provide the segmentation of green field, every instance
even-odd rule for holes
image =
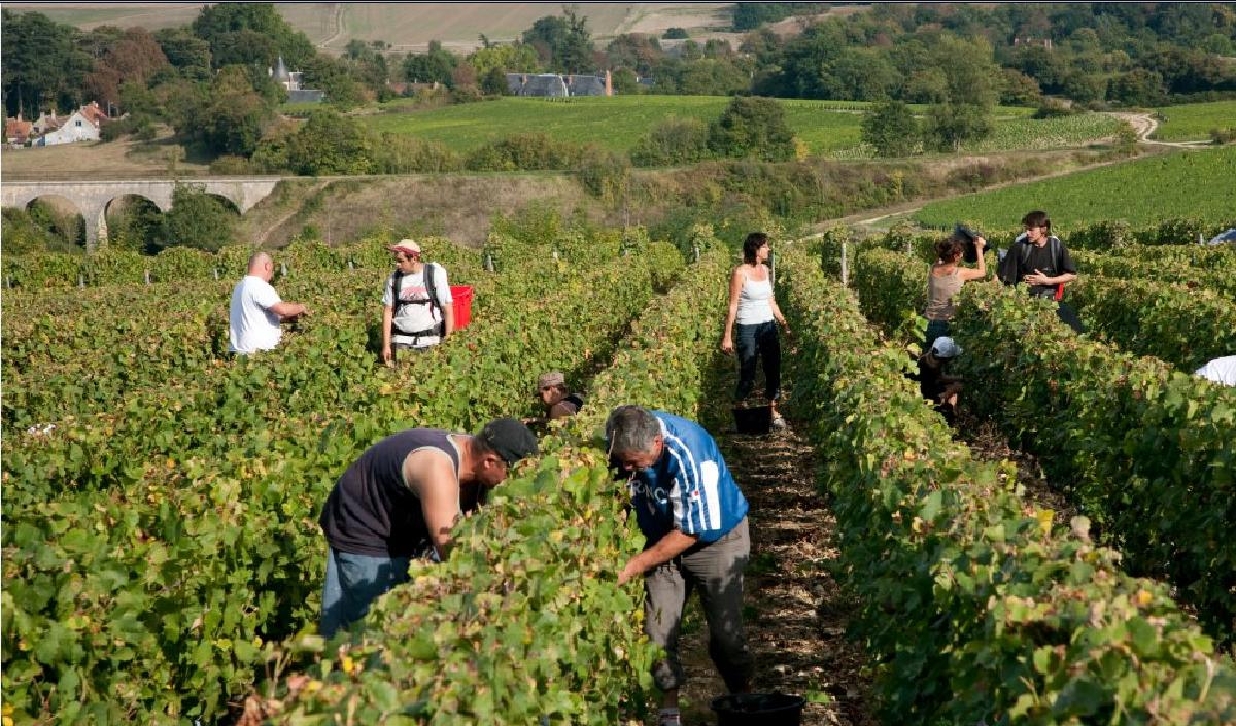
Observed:
[[[569,99],[509,98],[407,113],[388,113],[359,117],[373,131],[408,134],[439,143],[454,151],[465,152],[509,135],[524,133],[544,133],[555,139],[577,143],[594,142],[614,151],[628,151],[658,123],[670,117],[697,118],[706,123],[718,117],[730,101],[724,97],[639,96],[617,96],[608,98],[577,98]],[[791,127],[816,154],[858,146],[860,113],[842,110],[825,111],[823,102],[784,102]],[[383,106],[389,111],[409,104],[397,101]]]
[[[1213,102],[1161,107],[1154,109],[1161,118],[1160,124],[1152,138],[1168,141],[1201,140],[1209,139],[1211,130],[1236,127],[1236,101]]]
[[[523,133],[544,133],[556,139],[577,143],[595,142],[613,151],[627,152],[659,122],[671,116],[697,118],[707,123],[717,118],[731,100],[725,97],[639,95],[604,98],[586,97],[569,99],[510,98],[417,111],[412,110],[412,101],[400,100],[382,105],[383,113],[357,117],[372,131],[414,135],[463,153],[509,135]],[[1043,120],[1030,119],[1032,108],[1002,107],[996,110],[996,131],[993,137],[966,151],[988,152],[1017,149],[1040,149],[1076,146],[1114,133],[1118,123],[1106,116],[1090,114]],[[861,113],[871,104],[858,102],[783,100],[789,126],[813,154],[841,158],[858,158],[871,155],[860,143]],[[912,106],[917,114],[926,111],[925,106]]]
[[[913,216],[920,224],[938,228],[950,226],[957,220],[968,220],[991,230],[1016,228],[1023,215],[1034,208],[1048,211],[1056,228],[1066,231],[1069,225],[1081,225],[1103,220],[1124,219],[1136,226],[1176,217],[1190,217],[1206,219],[1229,219],[1234,211],[1233,181],[1236,177],[1236,146],[1208,150],[1177,152],[1026,184],[1011,186],[988,192],[968,195],[926,205]]]

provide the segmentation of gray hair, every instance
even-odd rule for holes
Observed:
[[[606,422],[606,437],[610,446],[610,454],[637,453],[651,452],[654,448],[656,438],[661,435],[660,422],[648,409],[634,405],[625,405],[614,408]]]

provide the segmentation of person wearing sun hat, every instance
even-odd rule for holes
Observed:
[[[407,580],[410,561],[414,558],[443,559],[450,553],[452,527],[462,514],[478,507],[487,491],[503,482],[517,462],[540,452],[535,434],[514,418],[499,418],[488,423],[475,436],[431,428],[411,428],[392,435],[369,447],[339,478],[323,507],[318,521],[329,544],[319,632],[327,637],[364,617],[373,601],[390,588]]]
[[[555,371],[545,373],[538,377],[537,390],[534,394],[545,408],[545,420],[551,420],[575,415],[583,406],[583,399],[578,394],[571,392],[566,384],[564,374]]]
[[[387,248],[394,256],[396,268],[386,279],[382,299],[382,362],[389,364],[394,360],[396,351],[401,349],[426,350],[439,343],[453,332],[455,327],[452,298],[446,272],[442,265],[422,262],[421,246],[412,239],[403,239]]]
[[[912,380],[919,381],[922,398],[933,403],[935,409],[943,415],[950,426],[955,424],[957,403],[962,387],[962,378],[947,374],[944,369],[949,362],[962,354],[962,349],[950,336],[942,336],[935,339],[928,350],[917,360],[918,372],[909,376]]]

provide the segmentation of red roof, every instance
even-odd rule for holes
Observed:
[[[31,131],[32,126],[32,122],[26,121],[19,118],[5,118],[5,134],[7,138],[11,139],[28,137]]]
[[[97,101],[87,105],[82,106],[79,110],[81,114],[96,126],[100,126],[102,121],[108,120],[109,118],[99,105]]]

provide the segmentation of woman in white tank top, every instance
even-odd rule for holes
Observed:
[[[754,389],[757,359],[762,361],[765,379],[765,395],[772,410],[772,424],[777,427],[783,427],[785,422],[775,408],[780,395],[780,364],[781,352],[776,322],[789,334],[789,327],[776,302],[766,262],[770,250],[767,235],[756,232],[748,235],[743,246],[743,264],[736,266],[731,274],[728,311],[721,343],[721,351],[729,355],[737,349],[739,361],[739,379],[735,394],[735,402],[741,404]],[[736,329],[737,345],[731,331]]]

